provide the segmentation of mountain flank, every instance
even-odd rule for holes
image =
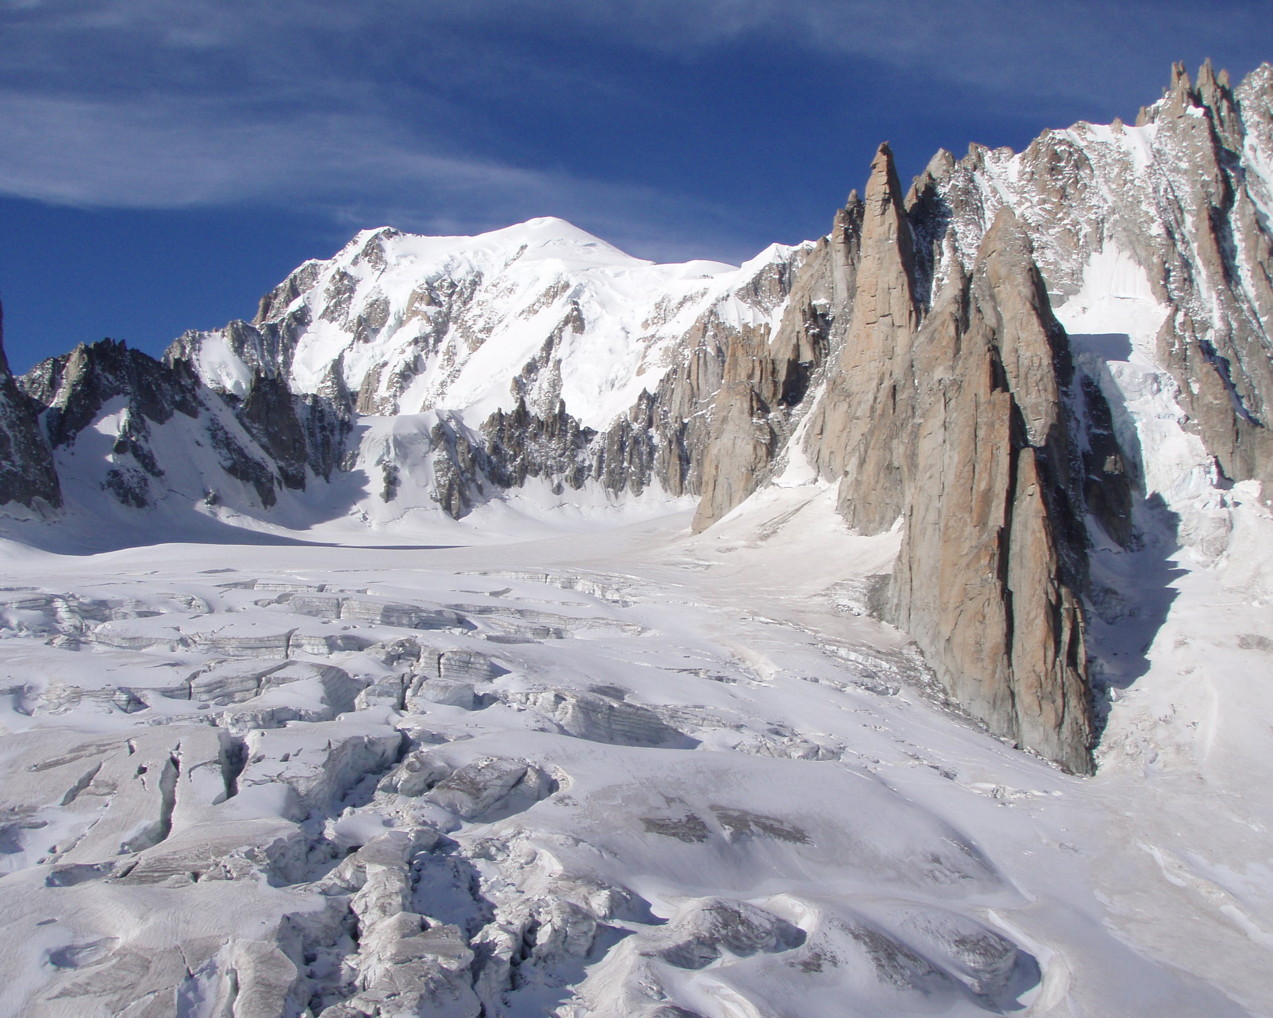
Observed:
[[[300,526],[350,513],[378,528],[432,513],[462,519],[521,492],[550,501],[696,505],[693,528],[708,530],[768,484],[833,485],[844,524],[863,535],[899,530],[902,544],[890,573],[874,578],[870,608],[911,635],[952,698],[1000,735],[1079,773],[1091,770],[1100,653],[1087,634],[1117,599],[1102,563],[1158,540],[1217,557],[1228,545],[1222,510],[1237,484],[1272,481],[1273,343],[1273,66],[1263,65],[1237,86],[1206,64],[1193,82],[1178,65],[1166,92],[1135,121],[1046,131],[1020,154],[973,145],[961,160],[941,151],[905,191],[886,144],[876,153],[865,188],[835,214],[827,237],[795,247],[774,246],[740,268],[706,262],[652,266],[556,219],[541,219],[473,238],[421,238],[387,228],[362,232],[331,260],[307,262],[261,300],[255,319],[179,337],[160,361],[107,340],[47,361],[15,380],[0,356],[0,502],[63,519],[110,510],[160,522],[175,512]]]

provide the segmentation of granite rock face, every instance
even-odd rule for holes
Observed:
[[[838,317],[848,319],[826,390],[818,399],[804,447],[822,475],[842,478],[839,508],[851,525],[869,533],[887,530],[902,513],[904,503],[903,462],[910,442],[903,433],[916,416],[914,345],[920,314],[915,291],[911,230],[901,203],[900,189],[890,150],[882,145],[873,161],[861,213],[862,221],[853,289]]]
[[[891,613],[898,625],[912,633],[955,699],[997,731],[1076,771],[1087,771],[1091,734],[1080,601],[1086,575],[1081,426],[1070,414],[1066,391],[1074,379],[1063,332],[1052,318],[1027,240],[1012,214],[1003,211],[988,234],[971,276],[953,274],[914,341],[913,417],[903,425],[903,445],[895,451],[902,470],[904,539],[894,573]],[[853,489],[840,488],[852,512]]]
[[[1011,298],[1017,309],[1002,315],[1005,324],[1027,320],[1003,269],[1015,275],[1027,256],[995,257],[1003,217],[1014,218],[1047,285],[1036,302],[1062,309],[1071,301],[1128,300],[1133,293],[1158,306],[1162,321],[1153,344],[1132,355],[1163,367],[1188,429],[1197,433],[1212,461],[1209,483],[1219,490],[1233,481],[1273,479],[1269,426],[1273,395],[1273,232],[1269,231],[1273,158],[1273,67],[1263,65],[1236,89],[1206,64],[1194,87],[1180,65],[1162,101],[1142,111],[1137,127],[1078,125],[1067,131],[1048,131],[1019,155],[974,148],[964,160],[936,159],[909,194],[909,216],[926,255],[916,276],[939,287],[975,264],[973,292],[1000,305]],[[1041,489],[1069,493],[1038,518],[1060,560],[1051,582],[1034,551],[1027,557],[1032,573],[1019,585],[1010,581],[1013,611],[1021,614],[1023,591],[1032,591],[1029,614],[1013,620],[1014,644],[1028,633],[1036,652],[1024,667],[1013,657],[1010,674],[1031,689],[1024,703],[1016,693],[1017,726],[1005,726],[956,688],[956,695],[1003,732],[1074,768],[1084,730],[1070,669],[1060,669],[1058,634],[1081,626],[1085,546],[1102,532],[1120,546],[1137,542],[1134,507],[1136,501],[1179,502],[1180,540],[1188,543],[1193,525],[1184,492],[1150,483],[1157,450],[1142,448],[1142,430],[1115,425],[1127,412],[1108,403],[1125,397],[1103,366],[1096,376],[1090,353],[1077,377],[1059,370],[1060,404],[1073,418],[1066,424],[1037,414],[1054,403],[1054,394],[1027,383],[1034,396],[1024,409],[1030,446],[1040,446],[1036,420],[1071,438],[1068,449],[1053,439],[1048,457],[1034,457],[1054,481]],[[935,652],[917,620],[919,601],[899,584],[898,621],[915,632],[926,652]],[[1007,378],[1047,379],[1038,351]],[[1131,336],[1079,337],[1085,342],[1133,342]],[[907,523],[908,543],[919,539],[928,525]],[[1075,671],[1082,676],[1083,655],[1078,652]],[[1068,483],[1059,467],[1070,462]]]
[[[1273,206],[1273,66],[1263,64],[1236,88],[1205,64],[1194,87],[1180,64],[1162,100],[1142,110],[1136,126],[1078,124],[1066,131],[1046,131],[1021,154],[975,147],[959,162],[943,154],[914,185],[910,212],[929,249],[930,272],[940,277],[951,260],[942,256],[944,238],[951,238],[962,264],[969,263],[1000,207],[1011,207],[1030,235],[1054,305],[1060,307],[1081,289],[1096,257],[1116,251],[1142,272],[1154,296],[1167,308],[1155,352],[1177,381],[1184,405],[1225,477],[1270,479],[1269,417],[1273,388],[1269,324],[1273,311],[1273,241],[1268,224]]]
[[[860,204],[853,202],[838,215],[831,235],[812,246],[788,272],[781,288],[787,295],[770,320],[736,331],[724,346],[719,378],[708,412],[710,426],[693,447],[698,454],[701,494],[693,525],[699,531],[717,520],[768,479],[775,457],[794,434],[802,418],[809,389],[828,355],[830,308],[838,288],[854,270],[862,217]]]
[[[240,505],[270,509],[284,488],[304,488],[307,476],[330,474],[342,453],[349,420],[321,394],[295,398],[273,379],[258,376],[242,401],[211,391],[184,360],[159,361],[109,338],[40,363],[19,380],[22,395],[63,473],[98,488],[124,506],[147,510],[170,492],[215,504],[225,497]]]
[[[952,273],[930,307],[924,307],[913,236],[889,149],[878,151],[862,201],[852,198],[840,221],[853,224],[854,256],[839,259],[853,274],[842,282],[840,304],[829,305],[834,356],[828,360],[801,434],[801,451],[824,478],[838,483],[840,512],[860,533],[880,533],[901,522],[905,535],[894,572],[889,615],[914,636],[954,698],[996,730],[1078,771],[1089,769],[1090,729],[1079,601],[1085,570],[1081,426],[1069,413],[1066,392],[1074,381],[1064,334],[1052,316],[1028,238],[1011,212],[1004,210],[986,234],[974,266]],[[714,489],[732,497],[703,502],[696,524],[703,527],[755,488],[758,476],[781,448],[777,441],[739,440],[741,426],[717,405],[717,421],[726,421],[709,456],[718,470]],[[755,430],[763,419],[756,409],[773,385],[762,368],[755,382],[735,381],[724,397]]]
[[[50,450],[35,421],[35,409],[20,388],[10,371],[3,345],[3,310],[0,306],[0,505],[16,502],[33,509],[42,504],[54,509],[61,504],[61,491]]]
[[[1273,208],[1273,69],[1265,64],[1236,88],[1205,64],[1194,86],[1179,66],[1162,101],[1142,111],[1138,127],[1085,125],[1045,133],[1021,154],[974,146],[962,161],[940,152],[903,199],[886,147],[877,154],[863,201],[853,195],[819,252],[840,249],[819,307],[829,350],[804,405],[784,410],[785,418],[803,422],[796,439],[800,454],[839,489],[839,508],[849,524],[867,535],[901,524],[905,536],[893,575],[890,618],[913,634],[953,696],[992,728],[1074,770],[1088,770],[1091,725],[1082,634],[1089,548],[1093,539],[1128,548],[1136,543],[1135,503],[1173,494],[1149,489],[1145,450],[1104,370],[1080,369],[1052,310],[1102,291],[1138,296],[1162,309],[1155,348],[1138,352],[1168,372],[1182,412],[1212,457],[1212,483],[1270,479],[1269,410],[1273,387],[1270,212]],[[708,527],[750,494],[794,454],[773,429],[771,364],[752,356],[751,370],[722,389],[715,410],[718,426],[704,455],[714,471],[694,526]],[[782,324],[768,340],[770,348],[792,343]]]

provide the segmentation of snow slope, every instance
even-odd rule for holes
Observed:
[[[261,324],[289,323],[280,364],[265,364],[269,372],[282,368],[294,392],[318,392],[328,381],[334,364],[346,389],[359,394],[362,410],[411,414],[442,407],[478,423],[497,409],[512,410],[520,394],[545,414],[556,411],[558,399],[582,425],[603,430],[633,405],[644,388],[653,391],[670,365],[669,354],[709,308],[730,325],[766,321],[775,308],[739,299],[736,292],[769,263],[791,259],[796,249],[773,247],[742,267],[702,261],[662,266],[632,257],[560,219],[543,218],[473,237],[425,237],[386,228],[361,232],[331,260],[305,263],[263,303]],[[191,356],[201,377],[216,388],[242,396],[257,362],[275,359],[261,349],[237,346],[234,331],[189,334],[173,348]],[[526,365],[521,387],[508,383]]]
[[[1229,668],[1268,651],[1226,640],[1227,629],[1267,629],[1268,609],[1249,603],[1206,615],[1219,583],[1204,569],[1188,574],[1145,674],[1112,705],[1106,765],[1095,779],[1076,779],[999,742],[940,700],[902,634],[858,615],[859,594],[895,555],[897,536],[854,537],[839,524],[830,488],[798,482],[761,493],[711,532],[691,538],[683,516],[544,539],[507,531],[504,544],[445,548],[169,545],[91,556],[53,555],[7,546],[3,630],[4,955],[0,1013],[60,1016],[379,1014],[810,1016],[814,1015],[1268,1015],[1271,880],[1265,848],[1273,809],[1256,755],[1270,694]],[[1216,707],[1200,726],[1185,709],[1150,719],[1204,661]]]

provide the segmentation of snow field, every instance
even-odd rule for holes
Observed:
[[[925,671],[900,634],[856,615],[846,583],[889,567],[897,535],[858,539],[835,525],[833,490],[799,485],[770,491],[707,535],[686,536],[683,516],[484,547],[403,549],[177,545],[90,556],[14,556],[0,614],[5,689],[3,722],[5,939],[3,1011],[55,1015],[378,1013],[621,1015],[737,1015],[1076,1013],[1079,1007],[1129,1014],[1151,999],[1162,1014],[1256,1014],[1250,975],[1240,1004],[1205,982],[1208,965],[1139,916],[1185,909],[1190,925],[1262,923],[1251,905],[1268,891],[1257,870],[1222,870],[1173,786],[1115,766],[1089,782],[1070,777],[989,737],[929,693]],[[1223,940],[1234,966],[1265,949]]]

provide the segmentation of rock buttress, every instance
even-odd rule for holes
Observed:
[[[17,502],[33,509],[42,502],[53,507],[61,506],[61,492],[50,449],[39,428],[36,418],[37,409],[20,389],[10,371],[3,346],[3,310],[0,306],[0,505]]]
[[[921,302],[912,229],[889,149],[880,147],[862,202],[852,201],[842,229],[809,266],[833,273],[828,331],[831,349],[808,398],[802,451],[824,479],[839,483],[838,510],[862,534],[885,532],[900,520],[905,529],[889,597],[889,618],[912,634],[952,696],[995,731],[1075,772],[1091,770],[1091,727],[1080,597],[1087,571],[1081,442],[1065,396],[1074,379],[1065,335],[1052,314],[1028,239],[1013,215],[1005,210],[986,234],[972,272],[953,271],[927,315]],[[777,390],[773,360],[754,350],[732,360],[716,406],[696,529],[718,520],[762,483],[782,447],[768,411]],[[788,318],[768,342],[769,352],[794,347]]]
[[[1064,334],[1053,319],[1027,241],[1010,213],[1004,212],[987,235],[971,277],[954,272],[914,341],[914,416],[899,436],[898,457],[907,463],[903,541],[893,575],[891,619],[912,635],[952,696],[993,730],[1076,772],[1090,771],[1091,725],[1079,591],[1085,581],[1086,556],[1076,434],[1063,394],[1072,376]],[[853,500],[853,489],[842,489],[842,497]]]

